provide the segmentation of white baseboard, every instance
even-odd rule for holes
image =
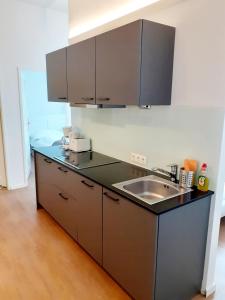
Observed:
[[[8,185],[7,188],[9,190],[21,189],[27,187],[28,186],[28,182],[24,183],[16,185]]]
[[[206,288],[206,290],[201,290],[201,292],[205,297],[206,295],[206,298],[210,296],[215,293],[216,289],[216,285],[214,282],[212,285]]]

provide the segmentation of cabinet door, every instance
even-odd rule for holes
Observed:
[[[78,241],[81,246],[100,264],[102,264],[102,187],[85,178],[81,177],[79,186],[77,185],[78,213],[79,220],[78,223]]]
[[[96,37],[96,102],[100,104],[124,104],[137,105],[139,102],[140,74],[141,52],[141,21],[137,21],[132,23],[102,34]]]
[[[67,50],[68,49],[64,48],[48,54],[47,54],[46,58],[47,76],[48,98],[49,101],[58,102],[67,102],[67,81],[66,66]]]
[[[157,235],[157,217],[149,212],[112,192],[105,189],[103,191],[103,266],[114,278],[134,299],[143,300],[154,300],[153,296],[155,276],[156,243]]]
[[[67,69],[68,91],[68,96],[69,102],[74,103],[95,103],[95,37],[70,46],[67,51]]]

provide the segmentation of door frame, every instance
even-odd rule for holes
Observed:
[[[22,72],[26,70],[36,71],[38,70],[34,70],[31,68],[19,67],[18,65],[17,70],[18,81],[19,99],[19,108],[20,114],[21,132],[22,147],[23,157],[23,187],[29,186],[28,185],[28,183],[29,175],[27,177],[26,168],[26,157],[25,153],[26,153],[25,139],[25,135],[24,116],[24,105],[25,105],[23,97],[22,88]],[[30,164],[28,175],[31,171],[31,166]]]
[[[3,173],[1,177],[0,186],[1,187],[8,187],[8,182],[7,177],[8,179],[7,173],[6,156],[5,146],[4,135],[4,129],[3,114],[2,109],[3,111],[2,103],[1,92],[0,95],[0,142],[2,145],[2,159],[3,165],[1,169],[2,173]]]

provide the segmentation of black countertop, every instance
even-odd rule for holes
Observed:
[[[75,172],[82,175],[104,187],[109,189],[147,209],[153,213],[158,215],[180,207],[209,196],[214,194],[212,191],[204,192],[197,190],[195,187],[191,192],[162,201],[155,204],[151,205],[135,197],[112,186],[113,184],[128,180],[146,176],[153,174],[161,177],[166,178],[149,170],[121,161],[118,163],[84,169],[78,169],[71,167],[64,163],[64,165]],[[35,151],[59,163],[61,163],[54,157],[64,155],[64,150],[58,146],[53,147],[47,147],[35,148],[34,151]]]

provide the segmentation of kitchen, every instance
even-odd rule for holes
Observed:
[[[76,15],[75,2],[70,2],[70,46],[66,49],[75,49],[75,45],[83,43],[94,44],[91,56],[85,56],[86,60],[79,59],[79,80],[83,77],[82,84],[89,83],[94,94],[88,93],[76,95],[83,99],[82,105],[72,97],[72,126],[80,129],[82,134],[92,139],[92,150],[107,156],[111,163],[79,170],[58,159],[69,159],[60,148],[48,149],[35,149],[36,165],[37,204],[39,208],[44,207],[69,232],[75,232],[74,238],[134,299],[168,299],[189,299],[199,292],[210,296],[215,290],[214,281],[215,257],[217,245],[224,179],[223,162],[224,109],[219,105],[223,95],[219,88],[216,94],[212,79],[220,83],[224,74],[220,67],[220,53],[212,58],[208,34],[212,29],[207,15],[202,12],[202,0],[196,4],[192,1],[163,1],[152,6],[147,6],[117,19],[108,18],[111,22],[101,24],[92,30],[90,26],[92,13],[90,4],[90,16],[87,9],[82,12],[80,3],[80,15]],[[126,191],[112,185],[120,183],[132,184],[131,180],[147,176],[163,176],[150,171],[155,167],[163,169],[169,164],[174,163],[181,166],[186,158],[198,159],[199,163],[207,162],[209,167],[210,188],[216,192],[216,197],[210,192],[188,191],[151,205]],[[130,23],[135,25],[136,34],[122,36],[119,41],[125,44],[119,49],[125,53],[121,60],[115,49],[111,51],[112,43],[105,53],[117,56],[114,62],[102,54],[98,56],[98,37],[107,36],[107,32],[115,32],[121,28],[128,28]],[[165,55],[165,45],[157,47],[158,38],[153,44],[145,42],[145,36],[155,38],[154,34],[143,34],[143,24],[160,24],[159,28],[176,28],[174,54],[170,44],[170,51]],[[121,222],[127,218],[133,220],[129,223],[133,237],[143,251],[147,248],[146,266],[142,259],[137,264],[138,251],[129,251],[129,239],[123,239],[128,242],[120,245],[126,249],[113,255],[113,238],[120,239],[114,232],[110,221],[120,228],[122,233],[130,236],[128,224]],[[55,186],[57,192],[60,185],[64,185],[58,192],[59,197],[71,204],[70,196],[75,197],[78,208],[72,206],[67,220],[73,220],[73,209],[78,212],[77,224],[69,222],[65,224],[65,212],[62,204],[48,203],[55,193],[48,190],[48,185]],[[62,83],[74,76],[73,60],[66,66],[71,70],[69,76],[64,66],[53,61],[53,66],[60,66],[60,80],[56,86],[67,93],[67,83]],[[206,10],[216,16],[213,29],[219,28],[222,12],[223,3],[218,1],[221,6],[214,6],[208,1]],[[90,197],[83,197],[87,188],[96,189],[96,205],[84,202]],[[112,205],[118,198],[124,210],[121,214],[121,219],[116,219],[117,214]],[[151,62],[156,67],[157,72],[142,70],[147,65],[151,52],[155,55]],[[60,52],[64,62],[76,52],[64,49]],[[135,214],[132,207],[145,214],[136,224],[133,219]],[[135,38],[135,44],[126,49],[126,36]],[[92,230],[96,232],[97,251],[92,249]],[[98,63],[94,58],[106,60],[100,65],[103,76],[98,78]],[[172,269],[174,273],[179,270],[177,277],[173,274],[174,281],[168,281],[168,274]],[[179,237],[174,244],[166,238],[172,231],[172,235]],[[144,238],[145,244],[136,230],[141,228],[148,238]],[[142,267],[143,273],[134,280],[134,271]],[[113,84],[108,97],[105,87],[110,80]],[[149,101],[148,89],[153,89],[154,97]],[[66,101],[68,97],[61,94],[56,97],[61,101]],[[170,190],[174,185],[166,180],[165,188]],[[111,63],[110,70],[115,70],[110,79],[107,62]],[[218,45],[217,35],[212,35],[213,44]],[[167,64],[159,65],[164,53]],[[123,263],[132,269],[124,273]],[[152,85],[147,81],[149,77],[157,81]],[[74,177],[73,181],[63,179],[63,176]],[[163,76],[155,77],[161,67]],[[82,229],[87,235],[82,242]],[[187,246],[181,238],[187,236]],[[48,62],[51,52],[47,57],[47,68],[49,77]],[[87,65],[91,66],[91,72],[87,73]],[[53,67],[53,74],[56,78],[58,74]],[[85,24],[83,12],[89,21]],[[86,48],[77,53],[82,56]],[[200,18],[204,25],[198,27]],[[94,59],[90,65],[87,57]],[[129,89],[123,87],[130,81]],[[142,156],[144,164],[137,161]],[[68,89],[73,88],[74,84],[68,84]],[[101,93],[97,94],[102,81]],[[39,209],[37,214],[43,214],[43,210]],[[133,262],[130,266],[125,259]],[[91,105],[99,107],[91,110]],[[84,183],[76,189],[76,184]],[[90,211],[86,216],[88,204]],[[196,277],[191,273],[194,268]],[[142,98],[145,91],[148,96]],[[84,222],[90,218],[90,224]],[[173,282],[179,282],[179,288]],[[186,269],[185,277],[181,275]],[[154,231],[149,233],[150,226]],[[155,264],[159,267],[156,273]],[[127,69],[122,65],[127,63]],[[119,89],[114,88],[119,83]],[[163,99],[156,104],[157,99]],[[121,253],[121,263],[118,257]],[[110,40],[110,33],[106,40]],[[141,70],[141,75],[136,70]],[[197,10],[198,14],[192,13]],[[123,93],[120,98],[119,92]],[[210,201],[211,207],[209,216]]]
[[[173,56],[173,49],[175,33],[175,28],[164,26],[144,20],[139,20],[93,37],[74,44],[68,47],[47,55],[47,66],[49,85],[49,100],[53,102],[56,97],[58,101],[69,101],[72,107],[77,107],[81,115],[81,123],[79,127],[86,131],[82,121],[89,122],[91,128],[96,117],[101,127],[101,114],[106,113],[108,118],[110,114],[123,115],[125,121],[130,105],[136,106],[150,108],[150,113],[143,112],[148,119],[151,114],[151,106],[163,105],[169,105],[170,103]],[[103,197],[103,263],[99,252],[97,262],[104,266],[104,195]],[[53,157],[67,165],[74,159],[68,158]],[[178,299],[186,296],[173,294],[171,298]],[[75,158],[75,164],[82,165],[82,159]],[[118,123],[109,117],[110,126]],[[141,300],[141,296],[135,293],[130,295]],[[92,112],[89,108],[97,106],[99,110]],[[111,139],[116,135],[106,132],[107,136]],[[187,125],[184,124],[181,131],[183,136]],[[67,79],[63,88],[59,85],[63,83],[63,78]],[[102,130],[100,130],[100,139],[99,143],[102,144]],[[96,140],[93,138],[93,148],[96,149]],[[113,152],[117,143],[110,146]],[[133,124],[135,119],[134,115],[130,120]],[[78,244],[79,242],[79,220],[78,222]],[[119,179],[114,179],[113,184],[119,182]],[[115,279],[122,285],[118,278],[114,274]],[[115,154],[121,158],[121,152]],[[151,85],[149,78],[154,78]],[[175,145],[171,140],[172,150]],[[86,116],[85,107],[89,109]],[[103,148],[105,154],[106,148],[104,143]],[[130,179],[125,177],[121,182]],[[104,183],[96,181],[104,187]],[[116,136],[122,136],[119,131]],[[67,63],[63,63],[63,56]],[[76,115],[76,108],[72,109]],[[96,135],[96,128],[92,134]],[[126,105],[127,109],[120,108]],[[45,154],[44,150],[38,153]],[[92,181],[86,184],[93,185]],[[102,174],[96,176],[102,178]],[[88,251],[88,247],[82,246]],[[135,110],[136,115],[140,112]],[[144,300],[147,296],[142,295]],[[108,168],[109,173],[113,172]],[[157,36],[157,41],[153,38]],[[141,75],[138,73],[139,67]],[[165,165],[171,163],[167,161]],[[86,168],[91,167],[87,164]],[[142,289],[137,287],[138,291]],[[141,67],[139,60],[140,55]],[[86,183],[85,179],[81,180]],[[187,139],[187,135],[183,137]]]

